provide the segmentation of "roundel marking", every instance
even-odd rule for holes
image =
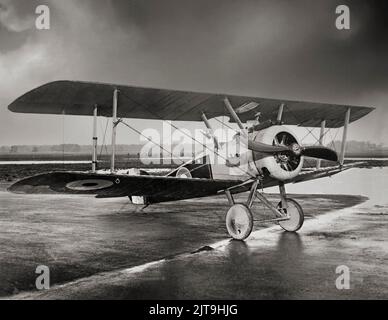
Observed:
[[[104,189],[109,187],[113,185],[113,182],[109,181],[110,180],[94,179],[90,179],[86,180],[79,180],[71,182],[67,184],[66,183],[66,188],[73,190],[80,191],[88,191]]]

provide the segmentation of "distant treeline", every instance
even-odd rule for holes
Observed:
[[[0,147],[0,154],[56,154],[60,153],[77,154],[90,154],[92,151],[92,145],[65,144],[61,144],[59,145],[22,145],[4,146]],[[388,147],[386,147],[382,144],[377,144],[369,142],[355,141],[350,140],[347,145],[347,157],[388,157]],[[119,154],[134,155],[138,155],[143,145],[137,144],[120,144],[116,146],[116,152]],[[109,145],[107,146],[98,146],[98,154],[108,154],[112,151]],[[334,143],[327,146],[333,148],[338,151],[341,149],[341,142],[336,140]]]
[[[36,153],[40,154],[45,153],[72,153],[87,154],[91,153],[92,147],[91,145],[65,144],[58,145],[22,145],[4,146],[0,147],[0,154],[25,154]],[[118,153],[129,154],[137,154],[141,150],[142,145],[126,145],[120,144],[115,146]],[[111,150],[110,146],[98,146],[98,152],[109,153]]]
[[[388,147],[384,146],[382,143],[378,144],[372,143],[368,141],[367,142],[361,141],[355,141],[351,140],[347,142],[346,155],[348,157],[367,157],[371,158],[384,157],[388,157]],[[334,141],[335,150],[338,152],[341,148],[341,141]],[[333,145],[327,145],[333,148]]]

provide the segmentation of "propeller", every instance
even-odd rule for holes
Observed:
[[[248,148],[249,150],[261,153],[270,153],[268,154],[277,153],[286,153],[291,151],[290,147],[278,145],[271,145],[251,140],[248,140]]]
[[[248,149],[256,152],[268,154],[276,154],[274,155],[282,154],[294,156],[304,156],[326,160],[333,161],[338,161],[338,157],[337,153],[333,150],[323,146],[300,146],[292,135],[286,132],[281,132],[275,136],[273,145],[266,144],[252,140],[248,140]]]
[[[302,155],[309,157],[327,160],[332,161],[338,161],[338,156],[337,152],[329,148],[322,146],[305,146],[303,147],[302,148]]]

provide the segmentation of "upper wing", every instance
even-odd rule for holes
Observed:
[[[12,185],[8,190],[15,193],[38,194],[63,193],[70,194],[91,194],[101,198],[110,197],[141,196],[145,196],[158,202],[203,197],[217,194],[218,191],[226,189],[234,185],[241,183],[240,181],[203,179],[191,178],[191,179],[171,177],[149,176],[135,176],[104,174],[97,174],[77,172],[53,172],[24,179]]]
[[[98,112],[100,116],[112,116],[112,99],[114,89],[120,89],[118,112],[118,116],[124,118],[138,118],[164,120],[195,121],[201,121],[201,115],[204,111],[209,119],[220,116],[229,116],[223,104],[223,98],[228,97],[240,118],[243,122],[254,119],[256,114],[260,112],[260,121],[275,120],[280,103],[286,104],[282,119],[285,124],[313,127],[320,127],[322,120],[326,120],[326,127],[331,128],[342,127],[346,111],[351,107],[351,113],[350,122],[356,121],[371,112],[374,108],[366,107],[330,104],[272,99],[224,94],[201,93],[182,91],[96,83],[68,81],[56,81],[37,88],[25,94],[13,102],[8,108],[14,112],[48,114],[93,115],[94,106],[98,105]]]

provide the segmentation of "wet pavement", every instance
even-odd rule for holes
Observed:
[[[142,212],[127,203],[126,199],[96,199],[88,197],[11,195],[0,191],[0,284],[2,297],[34,299],[198,299],[285,299],[388,298],[388,251],[387,247],[388,205],[374,199],[364,202],[365,198],[357,196],[331,195],[298,195],[294,196],[303,206],[307,217],[305,224],[298,234],[282,232],[279,226],[256,225],[256,230],[246,242],[229,241],[225,235],[224,216],[228,205],[223,197],[170,203],[151,207]],[[50,267],[52,288],[46,291],[35,291],[35,267],[42,264]],[[340,265],[346,265],[350,271],[350,290],[338,290],[335,285],[336,269]],[[363,172],[364,176],[376,174],[371,170]],[[263,210],[258,203],[256,210]]]
[[[351,210],[338,211],[307,221],[303,231],[297,234],[280,231],[277,226],[257,231],[246,242],[224,241],[214,244],[206,250],[193,254],[185,254],[137,267],[100,274],[42,292],[28,293],[17,296],[17,298],[34,299],[184,299],[373,299],[388,299],[387,241],[386,228],[388,221],[388,214],[382,212],[381,208],[376,208],[373,213],[358,209],[356,214]],[[337,276],[336,267],[346,265],[350,271],[350,290],[338,290],[335,285]]]

